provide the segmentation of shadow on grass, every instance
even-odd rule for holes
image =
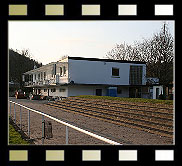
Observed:
[[[21,130],[19,128],[10,117],[9,120],[9,145],[29,145],[34,144],[34,140],[28,138],[28,136]]]

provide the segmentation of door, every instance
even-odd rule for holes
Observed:
[[[102,89],[96,89],[96,96],[102,96]]]
[[[156,88],[156,99],[159,99],[159,88]]]
[[[129,98],[141,98],[141,87],[129,87]]]

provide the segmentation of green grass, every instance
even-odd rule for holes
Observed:
[[[129,102],[133,102],[137,103],[135,102],[145,103],[160,104],[164,104],[173,105],[173,100],[166,100],[152,99],[136,98],[125,98],[117,97],[103,96],[99,96],[85,95],[81,95],[79,96],[75,96],[78,97],[83,98],[96,99],[111,100],[124,101]]]
[[[17,145],[21,144],[25,144],[28,145],[29,143],[27,141],[23,140],[21,136],[14,128],[10,123],[9,126],[9,144],[19,144]]]

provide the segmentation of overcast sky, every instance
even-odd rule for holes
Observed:
[[[66,55],[71,56],[93,58],[104,58],[109,51],[118,44],[123,43],[132,44],[136,41],[142,41],[143,38],[150,38],[154,33],[159,32],[161,28],[164,21],[9,21],[9,48],[16,50],[29,49],[30,52],[33,58],[44,64],[44,65],[51,62],[58,61],[60,57]],[[174,37],[174,21],[165,21],[168,25],[171,33]]]

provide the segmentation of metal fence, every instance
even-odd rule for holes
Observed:
[[[12,101],[9,101],[10,113],[10,117],[12,113],[11,112],[12,104],[14,108],[13,110],[14,110],[13,114],[14,114],[13,118],[16,124],[16,116],[17,112],[15,106],[15,105],[19,106],[20,122],[20,128],[22,131],[22,108],[28,110],[28,118],[27,116],[28,124],[27,130],[28,132],[28,136],[30,139],[30,125],[31,121],[30,116],[30,112],[33,112],[42,116],[42,120],[41,118],[42,124],[42,144],[44,144],[45,134],[45,122],[44,118],[46,117],[59,123],[65,125],[66,130],[65,131],[66,140],[65,141],[67,145],[69,142],[69,138],[68,136],[69,132],[69,128],[71,128],[85,134],[100,140],[109,144],[116,145],[123,145],[119,143],[104,137],[93,133],[89,131],[88,131],[76,126],[63,121],[63,120],[58,119],[47,114],[36,110],[20,104]]]

